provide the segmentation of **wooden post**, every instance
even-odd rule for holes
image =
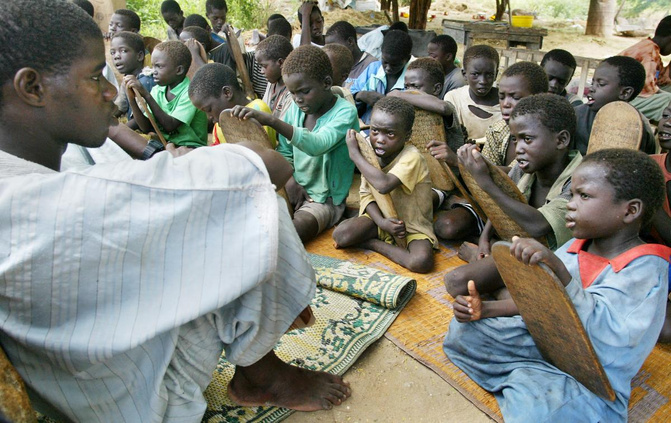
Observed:
[[[411,29],[425,29],[427,22],[427,17],[431,4],[431,0],[413,0],[410,5],[409,21],[408,26]]]
[[[614,25],[614,20],[616,12],[616,0],[590,0],[590,4],[586,26],[585,35],[592,35],[600,37],[610,37],[613,35]]]
[[[390,0],[392,5],[392,17],[394,22],[398,22],[400,18],[399,15],[398,0]]]

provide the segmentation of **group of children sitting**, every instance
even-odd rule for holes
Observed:
[[[641,63],[629,57],[615,56],[603,60],[594,73],[586,102],[565,90],[576,68],[576,60],[566,50],[551,50],[540,63],[518,62],[506,68],[498,81],[499,54],[489,45],[472,45],[463,55],[463,70],[454,65],[458,47],[452,38],[442,34],[429,41],[427,58],[414,58],[409,33],[393,29],[383,36],[380,61],[359,49],[355,28],[346,21],[337,22],[323,35],[323,18],[317,6],[306,2],[298,12],[303,31],[294,43],[281,15],[269,22],[269,35],[257,45],[253,59],[268,83],[261,100],[247,97],[233,68],[223,63],[205,63],[188,79],[193,50],[177,39],[158,44],[151,53],[152,77],[143,71],[146,51],[129,11],[116,11],[110,23],[110,53],[128,100],[128,127],[146,133],[157,131],[176,147],[195,148],[209,144],[226,143],[217,120],[224,109],[241,120],[254,119],[266,128],[270,143],[294,168],[286,187],[296,229],[303,243],[334,226],[335,248],[361,247],[371,249],[412,271],[430,273],[439,239],[477,242],[460,248],[460,255],[469,263],[444,275],[447,291],[454,299],[455,318],[445,341],[445,353],[475,380],[498,396],[506,420],[534,415],[612,421],[626,421],[631,380],[657,341],[671,341],[667,307],[669,249],[644,243],[647,238],[671,246],[671,213],[668,200],[671,160],[667,154],[646,156],[671,149],[671,103],[658,123],[657,140],[645,118],[641,152],[613,149],[585,156],[596,113],[609,102],[634,100],[643,87],[647,75]],[[434,190],[425,158],[409,142],[418,108],[442,116],[446,137],[427,142],[428,153],[457,172],[460,163],[508,216],[534,238],[547,240],[547,247],[532,239],[515,239],[510,252],[525,264],[546,263],[565,285],[618,397],[614,403],[601,399],[561,371],[546,363],[536,350],[490,254],[496,234],[491,221],[485,222],[458,193]],[[109,136],[136,158],[147,159],[164,148],[161,143],[123,130]],[[511,198],[491,179],[486,160],[506,171],[527,199],[525,204]],[[199,31],[217,38],[227,11],[225,0],[208,0],[208,15],[213,25],[189,35],[197,40]],[[355,168],[361,173],[359,216],[343,220]],[[378,163],[372,165],[361,152],[356,139],[364,124]],[[373,193],[389,194],[399,216],[384,216]],[[191,28],[170,23],[171,29],[180,37]],[[164,15],[169,23],[177,12],[166,5]],[[145,101],[149,110],[140,109],[138,96]],[[394,239],[404,239],[407,246],[399,246]],[[496,363],[488,359],[496,348]]]

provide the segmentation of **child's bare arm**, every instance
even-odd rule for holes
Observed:
[[[479,238],[478,245],[478,254],[477,258],[481,259],[490,255],[491,253],[491,240],[494,234],[494,230],[491,221],[488,220],[485,225]]]
[[[449,166],[454,167],[458,167],[458,159],[457,155],[447,144],[444,140],[432,140],[427,143],[427,149],[432,156],[438,160],[445,162]]]
[[[143,97],[159,125],[168,133],[175,131],[183,124],[183,122],[174,118],[164,111],[141,83],[132,75],[124,77],[128,92],[132,91],[132,88],[135,88],[139,94]],[[148,130],[141,124],[139,118],[142,113],[135,115],[135,109],[133,112],[137,123],[144,132],[149,132],[153,130],[149,121],[146,117],[144,117],[149,125]]]
[[[475,282],[471,280],[467,284],[469,296],[458,295],[453,304],[454,315],[457,320],[462,323],[479,320],[484,318],[488,318],[519,315],[519,312],[513,300],[509,299],[492,301],[482,301],[482,300],[475,286]]]
[[[145,133],[153,132],[153,129],[149,120],[143,113],[138,104],[136,98],[135,93],[132,87],[136,85],[133,80],[137,81],[135,77],[131,75],[124,77],[123,84],[126,90],[129,107],[131,107],[133,115],[133,119],[126,124],[132,129],[136,129],[135,126]],[[142,85],[138,82],[138,85]]]
[[[275,151],[270,149],[261,147],[255,143],[245,141],[237,144],[250,149],[260,156],[267,170],[271,181],[276,187],[278,189],[284,186],[292,175],[293,169],[289,163],[282,155]]]
[[[386,194],[401,185],[401,182],[395,175],[386,173],[376,168],[372,165],[364,158],[359,149],[355,130],[349,129],[346,140],[349,152],[350,159],[351,159],[369,183],[379,192],[383,194]]]
[[[294,130],[293,126],[270,114],[247,107],[237,105],[230,110],[231,115],[237,117],[238,119],[245,120],[252,118],[256,119],[261,125],[272,127],[275,131],[289,140],[293,139]]]
[[[418,91],[407,91],[393,90],[386,95],[402,98],[414,106],[424,110],[438,114],[445,117],[453,117],[453,109],[444,101],[437,97],[430,94]]]
[[[550,250],[534,239],[530,238],[520,238],[515,236],[512,240],[513,241],[510,249],[511,255],[514,255],[518,260],[527,265],[534,265],[543,262],[553,271],[563,284],[564,286],[568,285],[572,278],[563,262]]]
[[[366,207],[366,213],[370,216],[373,221],[379,228],[397,238],[405,238],[406,234],[406,228],[404,222],[398,219],[385,218],[376,202],[371,202]]]
[[[147,145],[147,140],[125,125],[116,125],[110,127],[108,137],[123,149],[127,153],[132,157],[136,159],[139,159]]]
[[[384,95],[375,91],[359,91],[353,95],[354,99],[361,102],[366,103],[367,105],[372,107],[379,100],[384,97]]]
[[[531,205],[522,203],[510,197],[493,182],[484,159],[476,146],[467,144],[461,147],[457,153],[460,162],[471,174],[481,188],[488,193],[501,209],[524,229],[528,233],[534,237],[539,237],[547,234],[552,231],[552,227],[543,214]]]
[[[304,1],[301,6],[301,12],[302,16],[301,25],[301,40],[300,45],[311,45],[311,22],[310,24],[312,10],[314,5],[313,1]]]

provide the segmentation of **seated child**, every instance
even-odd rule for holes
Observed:
[[[157,85],[149,92],[144,87],[133,75],[124,76],[124,83],[129,96],[129,102],[135,118],[129,123],[136,122],[140,130],[145,133],[154,131],[149,119],[144,115],[135,99],[134,89],[144,98],[158,126],[166,140],[178,146],[197,147],[207,145],[207,116],[193,105],[188,96],[189,79],[185,75],[191,64],[191,54],[186,46],[178,41],[168,41],[157,44],[152,55],[152,62],[154,69],[154,79]],[[153,143],[150,147],[159,149],[163,145]]]
[[[168,26],[167,31],[167,40],[172,40],[174,41],[179,40],[179,36],[183,28],[185,27],[184,22],[185,20],[183,12],[176,0],[164,0],[161,4],[161,14],[165,22]]]
[[[354,63],[346,80],[342,87],[349,88],[358,77],[372,63],[378,60],[376,57],[368,53],[361,51],[357,42],[357,35],[355,27],[350,23],[346,21],[339,21],[331,25],[327,31],[325,37],[326,45],[331,43],[343,45],[349,49],[352,55]]]
[[[237,105],[244,106],[267,113],[271,113],[270,109],[261,99],[248,100],[238,81],[235,73],[230,67],[217,63],[211,63],[203,66],[195,74],[188,88],[189,97],[193,105],[205,113],[214,125],[212,145],[217,145],[226,141],[218,123],[221,112],[226,109],[231,109]],[[278,142],[275,130],[269,127],[265,127],[270,142],[274,148]]]
[[[215,48],[222,44],[222,42],[226,41],[211,31],[212,29],[206,18],[201,15],[197,14],[192,14],[187,16],[184,20],[183,25],[184,28],[194,26],[196,26],[206,30],[210,36],[212,43],[213,48]]]
[[[147,73],[143,72],[145,56],[145,47],[143,37],[136,33],[127,31],[116,32],[111,41],[110,48],[110,55],[118,72],[123,75],[133,75],[147,91],[151,91],[155,84],[152,73]],[[130,121],[133,117],[133,111],[131,107],[128,107],[127,114],[127,119]]]
[[[638,233],[661,205],[664,191],[660,169],[644,154],[635,150],[600,150],[585,157],[574,173],[566,219],[574,238],[554,253],[535,240],[514,238],[510,253],[527,266],[543,262],[557,275],[572,302],[616,395],[615,401],[608,401],[596,395],[573,378],[546,361],[540,353],[520,316],[503,317],[482,300],[472,281],[468,296],[459,296],[454,304],[455,314],[444,342],[444,350],[448,358],[484,389],[493,393],[498,402],[505,421],[604,422],[627,422],[632,380],[653,348],[664,320],[670,249],[664,246],[644,243]]]
[[[508,125],[511,112],[520,99],[535,94],[545,93],[548,88],[547,78],[542,68],[537,64],[530,62],[517,62],[506,69],[501,78],[498,89],[501,115],[502,119],[493,124],[485,133],[486,140],[481,154],[494,164],[506,167],[506,172],[515,159],[515,143],[510,142],[510,129]],[[434,229],[439,238],[451,240],[467,239],[479,236],[484,228],[484,223],[474,210],[470,204],[455,201],[448,210],[440,211],[434,223]],[[460,250],[460,257],[467,261],[471,261],[468,249],[463,247]]]
[[[611,102],[619,100],[629,102],[639,94],[645,81],[645,70],[642,65],[633,58],[622,56],[613,56],[602,61],[595,71],[587,98],[587,103],[576,107],[577,125],[575,137],[572,148],[579,150],[582,155],[586,153],[592,128],[596,114],[602,107]],[[640,150],[653,155],[657,151],[657,146],[653,132],[647,120],[641,115],[644,128]]]
[[[408,33],[398,30],[390,30],[384,37],[381,49],[382,59],[370,64],[360,76],[355,80],[350,89],[357,103],[363,123],[369,123],[373,105],[380,99],[393,90],[404,90],[404,77],[407,66],[411,57],[412,41]]]
[[[543,57],[540,64],[543,68],[547,75],[549,83],[549,93],[555,94],[566,97],[573,107],[583,104],[580,96],[567,92],[566,87],[571,81],[577,66],[574,56],[568,51],[560,49],[553,49],[546,53]]]
[[[267,36],[278,35],[282,36],[286,38],[291,41],[292,37],[293,29],[290,23],[282,15],[278,15],[281,16],[271,20],[269,16],[267,27],[268,27],[268,32]]]
[[[260,66],[268,82],[263,100],[270,108],[274,117],[282,120],[289,107],[293,102],[291,94],[285,85],[283,80],[282,69],[284,62],[293,49],[292,45],[286,38],[279,35],[271,35],[259,43],[255,51],[256,61]]]
[[[346,208],[345,201],[352,183],[354,166],[349,156],[345,139],[348,129],[360,130],[355,107],[343,98],[334,95],[331,90],[332,82],[332,69],[327,55],[320,48],[313,46],[301,46],[290,53],[282,65],[282,79],[294,98],[283,119],[245,107],[236,106],[231,113],[241,119],[254,118],[264,125],[273,127],[280,135],[277,149],[293,166],[293,176],[285,186],[289,199],[295,210],[293,222],[299,236],[305,242],[339,222]]]
[[[448,91],[468,85],[461,70],[454,64],[458,48],[455,40],[450,35],[438,35],[430,40],[427,46],[428,56],[438,61],[441,65],[445,74],[442,91],[439,98],[443,98]]]
[[[501,119],[488,128],[485,135],[486,141],[482,150],[482,155],[494,164],[500,166],[508,166],[515,158],[515,144],[510,142],[510,132],[508,124],[512,112],[516,104],[523,98],[531,95],[544,93],[548,91],[548,79],[543,68],[533,62],[517,62],[508,67],[504,72],[498,85],[498,90]]]
[[[529,234],[536,238],[545,236],[552,250],[562,245],[571,237],[565,223],[566,205],[571,196],[571,175],[583,158],[578,151],[569,151],[571,136],[575,129],[575,113],[566,99],[552,94],[544,93],[523,98],[516,106],[510,117],[511,140],[515,143],[517,163],[508,174],[528,200],[528,204],[524,204],[510,197],[494,184],[480,153],[475,145],[465,145],[458,151],[459,161],[469,171],[480,187],[492,197],[504,212]],[[478,260],[457,268],[445,275],[446,290],[454,297],[468,294],[467,284],[469,280],[475,280],[478,291],[492,293],[504,286],[490,253],[490,245],[493,235],[492,223],[488,221],[479,239]]]
[[[402,99],[386,96],[375,104],[371,118],[370,142],[376,153],[381,170],[368,163],[360,152],[354,130],[348,131],[347,142],[350,157],[362,174],[360,190],[360,209],[359,216],[347,220],[338,225],[333,234],[336,249],[357,246],[373,250],[414,272],[427,273],[433,266],[433,247],[437,247],[437,241],[432,228],[432,212],[431,181],[426,161],[415,146],[406,143],[410,137],[414,120],[414,107]],[[385,218],[371,193],[371,189],[390,195],[398,215],[398,219]],[[406,239],[407,249],[395,244],[394,237]]]
[[[497,51],[492,47],[484,45],[478,45],[468,48],[464,54],[462,72],[469,85],[447,92],[443,98],[454,105],[459,122],[464,126],[467,138],[476,140],[484,138],[487,128],[502,118],[498,101],[498,91],[493,85],[498,75],[499,57]]]
[[[325,38],[323,34],[324,20],[320,9],[316,2],[308,1],[304,1],[297,11],[298,21],[301,28],[301,33],[294,36],[292,40],[292,46],[295,48],[301,45],[312,45],[320,47],[325,45]]]
[[[671,149],[671,101],[661,115],[658,126],[657,138],[663,153],[649,156],[659,165],[664,177],[666,196],[661,209],[657,211],[653,219],[653,225],[655,238],[661,243],[671,247],[671,208],[669,199],[671,198],[671,157],[668,153]],[[666,316],[665,322],[658,341],[667,343],[671,342],[671,303],[667,303]],[[668,299],[671,301],[671,294]]]
[[[343,87],[353,63],[353,59],[350,50],[344,46],[339,44],[327,44],[321,49],[328,55],[333,71],[333,76],[334,84],[332,88],[333,93],[344,98],[355,106],[355,101],[351,93],[348,89]]]
[[[108,27],[109,32],[105,35],[107,39],[111,39],[117,32],[126,31],[139,33],[141,26],[141,19],[134,11],[127,9],[118,9],[112,14]]]
[[[213,44],[208,31],[200,27],[194,26],[183,27],[178,39],[186,45],[190,52],[193,60],[191,65],[196,69],[189,69],[194,72],[196,71],[206,64],[212,61],[211,53]],[[205,52],[206,56],[205,58],[202,57],[201,46]]]

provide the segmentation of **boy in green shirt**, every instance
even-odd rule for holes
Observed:
[[[165,139],[176,146],[197,147],[207,145],[207,117],[205,113],[197,109],[191,102],[188,95],[189,80],[186,75],[191,63],[191,55],[187,47],[179,41],[167,41],[156,45],[152,55],[153,74],[156,85],[150,92],[145,89],[133,75],[124,76],[124,83],[127,89],[130,107],[133,111],[134,119],[127,125],[131,126],[134,121],[142,132],[147,133],[154,131],[150,121],[140,108],[135,99],[134,89],[144,98]]]
[[[231,112],[240,119],[255,118],[263,125],[273,127],[280,135],[277,150],[293,165],[294,173],[286,187],[290,202],[295,208],[293,222],[301,239],[306,242],[337,223],[345,211],[345,201],[353,179],[354,165],[350,159],[346,142],[346,134],[349,129],[359,130],[359,126],[356,108],[345,99],[334,95],[330,90],[333,83],[331,64],[327,55],[320,48],[308,45],[299,47],[289,54],[282,66],[283,81],[295,99],[282,119],[246,107],[236,106]]]

